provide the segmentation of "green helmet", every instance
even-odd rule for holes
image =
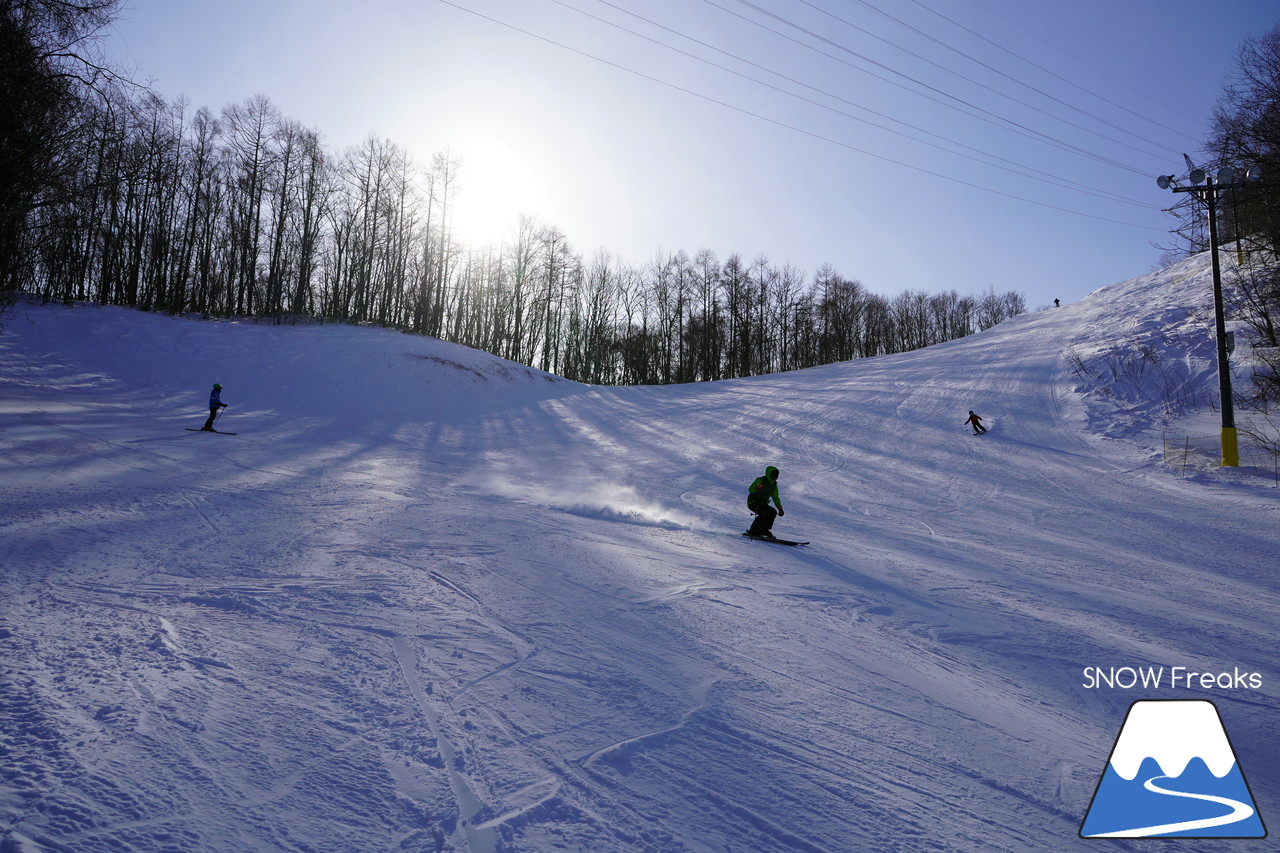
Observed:
[[[215,383],[213,386],[214,391],[215,390],[222,390],[223,386],[219,383]]]
[[[772,479],[777,479],[780,473],[779,469],[773,465],[767,467],[765,472],[766,476]]]

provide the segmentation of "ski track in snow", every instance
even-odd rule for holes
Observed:
[[[1113,346],[1119,316],[1165,341],[1190,312],[1161,307],[1208,301],[1207,263],[1199,259],[1100,291],[1080,304],[1017,318],[979,335],[919,352],[730,382],[661,388],[587,388],[459,347],[379,330],[192,321],[105,308],[21,305],[0,334],[0,746],[0,851],[257,851],[697,851],[1009,851],[1089,849],[1076,833],[1122,718],[1132,693],[1081,688],[1084,666],[1177,665],[1262,672],[1261,691],[1215,691],[1263,815],[1276,811],[1275,686],[1277,491],[1260,477],[1210,470],[1184,480],[1152,459],[1160,428],[1153,414],[1082,393],[1065,355]],[[743,539],[745,485],[769,463],[782,467],[780,536],[813,540],[806,549],[767,548]],[[194,433],[211,382],[223,382],[228,438]],[[991,429],[975,438],[961,422],[972,407]],[[1173,839],[1162,850],[1236,849]],[[1212,386],[1212,368],[1187,374]]]

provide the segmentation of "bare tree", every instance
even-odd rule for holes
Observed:
[[[1207,146],[1222,163],[1242,167],[1261,166],[1265,178],[1263,182],[1230,193],[1223,208],[1223,233],[1256,239],[1273,252],[1280,252],[1280,214],[1277,210],[1278,182],[1275,177],[1280,174],[1280,29],[1280,24],[1259,37],[1246,39],[1239,50],[1235,72],[1227,82],[1214,115]],[[1196,218],[1189,208],[1182,219]]]
[[[235,268],[233,313],[249,314],[257,310],[258,286],[258,272],[262,249],[264,199],[272,170],[277,164],[277,153],[274,147],[280,117],[278,111],[265,95],[256,95],[245,102],[227,107],[223,113],[224,139],[227,146],[226,166],[230,171],[228,186],[232,218],[231,226],[234,237]]]
[[[726,376],[733,377],[751,375],[752,369],[751,285],[749,277],[740,255],[733,253],[726,261],[721,269],[720,287],[727,317],[727,355]]]
[[[693,363],[690,380],[715,380],[721,378],[723,370],[724,333],[722,321],[722,306],[718,298],[718,290],[721,273],[720,265],[715,253],[709,250],[702,250],[695,255],[692,266],[694,307],[690,311],[687,335]]]
[[[114,19],[122,0],[0,0],[0,310],[6,307],[19,287],[33,281],[31,242],[32,212],[42,206],[63,203],[84,190],[83,171],[79,168],[84,139],[91,138],[98,112],[108,106],[105,96],[119,78],[106,67],[95,38]]]

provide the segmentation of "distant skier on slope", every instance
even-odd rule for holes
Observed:
[[[965,422],[965,424],[972,424],[975,435],[983,434],[987,431],[980,421],[983,420],[970,409],[968,418]]]
[[[747,532],[747,535],[762,538],[773,538],[772,525],[776,517],[785,515],[780,499],[777,483],[779,469],[774,466],[768,466],[764,475],[755,479],[749,487],[747,502],[748,509],[756,516]],[[771,500],[776,507],[776,511],[770,504]]]
[[[220,398],[220,394],[223,387],[220,383],[215,383],[212,388],[209,401],[210,414],[201,431],[214,431],[213,426],[216,417],[221,408],[227,408],[227,404],[223,403]]]

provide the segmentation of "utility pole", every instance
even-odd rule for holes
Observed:
[[[1202,169],[1196,167],[1187,156],[1188,174],[1180,179],[1171,175],[1157,177],[1157,183],[1162,189],[1190,193],[1206,204],[1208,209],[1217,351],[1217,367],[1222,411],[1221,454],[1223,467],[1237,467],[1239,463],[1238,438],[1234,415],[1234,405],[1229,362],[1228,343],[1220,269],[1217,206],[1220,191],[1244,187],[1247,183],[1235,183],[1235,170],[1226,166],[1218,172],[1217,182]],[[1253,165],[1245,174],[1247,181],[1257,180],[1261,175],[1260,169]],[[1190,180],[1190,186],[1179,185],[1182,180]]]

